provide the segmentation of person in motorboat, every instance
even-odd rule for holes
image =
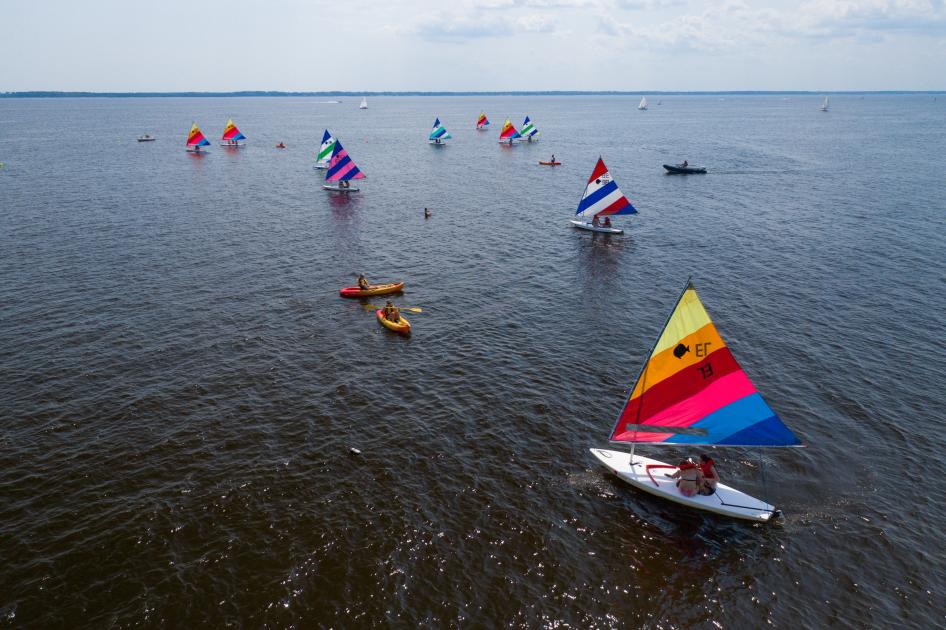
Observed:
[[[604,221],[603,226],[607,228],[611,228],[612,226],[611,222],[610,217],[605,217]]]
[[[366,290],[370,288],[370,284],[369,283],[363,274],[359,274],[357,282],[359,289]]]
[[[686,497],[692,497],[696,495],[701,486],[702,476],[699,466],[689,458],[680,461],[677,471],[670,476],[677,479],[676,484],[682,495]]]
[[[700,489],[700,494],[705,495],[710,495],[715,494],[719,479],[718,473],[715,468],[715,461],[705,453],[699,456],[700,458],[699,466],[702,478],[702,485]]]
[[[595,227],[599,227],[600,225],[599,216],[595,215],[592,220],[592,226]]]

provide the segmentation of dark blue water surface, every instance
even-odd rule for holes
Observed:
[[[838,96],[827,114],[818,111],[820,96],[668,97],[639,113],[636,97],[393,97],[322,105],[317,98],[0,99],[0,625],[37,628],[164,627],[567,626],[576,627],[936,627],[944,624],[943,502],[946,282],[946,99],[927,96]],[[755,526],[697,513],[643,495],[605,475],[586,449],[604,445],[630,385],[686,280],[691,275],[724,338],[770,404],[809,447],[802,449],[714,450],[724,480],[777,504],[786,514],[781,523]],[[595,237],[567,225],[599,154],[640,214],[615,220],[628,230],[622,237]],[[422,307],[409,340],[384,331],[364,306],[336,295],[362,271],[372,280],[406,279],[401,305]],[[368,177],[350,199],[325,193],[311,163],[325,126],[339,138]],[[539,144],[501,148],[495,138],[507,113],[518,125],[527,113],[543,133]],[[184,153],[184,138],[194,120],[215,144],[203,158]],[[236,153],[215,145],[229,115],[250,140]],[[664,176],[660,164],[685,159],[712,171],[700,177]],[[430,147],[425,138],[436,115],[455,136],[448,147]],[[495,123],[487,134],[472,129],[480,109]],[[649,446],[650,457],[671,458],[693,453]],[[553,152],[565,165],[553,170],[536,165]],[[145,131],[157,142],[134,142]]]

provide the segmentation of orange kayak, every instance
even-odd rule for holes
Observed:
[[[370,285],[368,289],[362,289],[356,286],[342,288],[339,292],[342,297],[353,297],[353,298],[384,295],[401,292],[404,286],[404,281],[401,282],[377,285]]]
[[[379,309],[375,313],[380,324],[390,330],[402,335],[408,335],[411,331],[411,326],[407,319],[401,314],[399,322],[392,322],[384,317],[383,310]]]

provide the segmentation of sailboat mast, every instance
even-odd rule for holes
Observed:
[[[669,313],[667,318],[645,359],[637,378],[632,386],[632,390],[625,404],[619,413],[611,432],[611,436],[616,432],[625,408],[629,402],[638,382],[641,382],[641,398],[642,400],[645,392],[646,382],[646,371],[654,351],[670,321],[676,311],[679,304],[688,289],[692,287],[691,280],[692,276],[688,276],[687,280],[684,287]],[[638,432],[639,421],[641,412],[643,406],[641,401],[637,409],[637,416],[635,419],[635,437]],[[633,467],[633,459],[636,445],[636,441],[632,443],[630,457],[630,463]]]

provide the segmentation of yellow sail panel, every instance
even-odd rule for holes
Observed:
[[[668,348],[676,346],[685,337],[694,333],[708,324],[713,323],[694,289],[690,287],[685,291],[657,343],[651,356],[654,357]]]

